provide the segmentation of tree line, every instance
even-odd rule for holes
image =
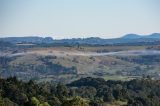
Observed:
[[[152,80],[148,78],[144,79],[136,79],[129,81],[111,81],[113,80],[105,81],[104,79],[100,78],[90,78],[92,77],[83,78],[66,85],[60,84],[56,84],[44,83],[38,84],[34,82],[31,80],[27,82],[22,82],[24,81],[19,80],[15,77],[9,77],[11,78],[4,79],[0,78],[0,106],[104,106],[104,104],[108,104],[112,103],[112,104],[117,101],[125,102],[127,103],[122,105],[126,106],[160,106],[160,81],[158,80]],[[118,104],[121,105],[123,104]]]

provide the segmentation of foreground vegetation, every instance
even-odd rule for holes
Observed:
[[[67,85],[59,84],[51,84],[47,83],[41,84],[37,84],[30,80],[29,82],[24,82],[20,80],[19,79],[18,81],[16,77],[10,77],[12,78],[4,79],[0,79],[0,106],[126,106],[124,105],[131,106],[160,106],[160,81],[158,80],[151,80],[150,78],[142,79],[137,79],[129,81],[121,82],[123,81],[105,81],[104,79],[98,78],[93,78],[89,77],[78,80],[71,83]]]

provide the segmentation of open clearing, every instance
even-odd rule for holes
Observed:
[[[1,56],[12,56],[10,57],[17,56],[26,55],[33,54],[45,56],[49,55],[52,56],[58,56],[62,57],[71,56],[90,56],[88,57],[93,56],[110,56],[108,55],[115,56],[130,56],[145,55],[160,55],[160,51],[158,50],[127,50],[123,51],[111,52],[104,52],[100,53],[96,52],[89,52],[74,50],[70,51],[72,50],[58,50],[48,49],[46,50],[34,50],[30,51],[29,49],[29,51],[14,53],[0,53]]]

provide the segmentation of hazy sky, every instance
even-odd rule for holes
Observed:
[[[57,39],[62,38],[68,38],[87,37],[94,36],[105,38],[113,38],[121,36],[128,33],[147,34],[156,32],[160,32],[160,0],[0,0],[0,37],[15,36],[50,36]]]

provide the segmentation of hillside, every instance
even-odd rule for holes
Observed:
[[[40,82],[61,82],[68,83],[77,79],[89,76],[94,77],[99,77],[103,78],[107,80],[111,79],[114,80],[128,80],[141,77],[145,77],[149,75],[155,79],[159,79],[160,70],[160,52],[157,48],[155,51],[153,47],[159,47],[157,46],[82,46],[76,47],[78,46],[62,47],[64,46],[58,47],[34,47],[28,48],[19,46],[17,47],[12,47],[12,49],[8,49],[6,48],[0,52],[0,75],[5,78],[11,76],[16,76],[20,79],[27,81],[31,79]]]

